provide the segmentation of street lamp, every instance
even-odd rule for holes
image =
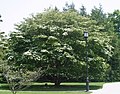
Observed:
[[[88,70],[88,42],[87,44],[88,32],[86,31],[84,32],[84,36],[86,43],[86,60],[85,58],[86,64],[86,92],[90,91],[89,90],[89,83]]]

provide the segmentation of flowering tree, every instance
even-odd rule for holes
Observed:
[[[6,79],[9,86],[10,91],[14,94],[18,93],[16,92],[24,89],[25,89],[33,84],[32,83],[32,82],[38,80],[42,73],[42,72],[40,68],[36,70],[32,71],[29,71],[26,69],[21,65],[21,69],[20,67],[18,68],[14,66],[12,66],[8,65],[10,66],[5,66],[4,69],[3,74]]]
[[[90,18],[80,16],[78,12],[77,11],[69,10],[61,12],[57,10],[51,9],[45,12],[34,15],[30,18],[25,19],[24,21],[17,25],[16,26],[16,30],[17,28],[18,32],[12,32],[9,39],[9,46],[10,50],[8,56],[8,62],[13,65],[18,66],[22,65],[21,64],[31,71],[35,68],[37,68],[41,67],[42,70],[47,70],[44,72],[44,76],[51,78],[51,82],[54,82],[56,86],[60,85],[62,78],[67,79],[77,79],[83,77],[85,77],[85,71],[86,67],[85,58],[86,54],[85,53],[85,42],[83,36],[83,32],[88,29],[89,35],[88,41],[89,51],[88,58],[90,63],[89,64],[89,69],[93,69],[98,72],[92,72],[90,76],[94,78],[96,74],[99,78],[104,76],[109,66],[106,62],[107,58],[111,57],[112,55],[112,50],[113,48],[110,43],[112,39],[112,36],[111,36],[106,32],[99,31],[105,27],[98,26],[96,22],[96,21],[88,19]],[[12,62],[15,61],[14,63]]]

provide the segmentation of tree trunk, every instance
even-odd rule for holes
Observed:
[[[58,80],[55,81],[55,86],[58,87],[60,86],[60,81]]]
[[[12,94],[16,94],[17,92],[13,90],[11,90]]]
[[[54,83],[56,84],[53,84],[57,87],[61,86],[60,85],[60,79],[58,74],[55,78]]]

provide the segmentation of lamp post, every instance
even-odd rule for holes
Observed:
[[[90,91],[89,90],[89,83],[88,70],[88,45],[87,40],[88,36],[88,32],[85,31],[84,33],[84,37],[86,42],[86,60],[85,58],[86,64],[86,92]]]

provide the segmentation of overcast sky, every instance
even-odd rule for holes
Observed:
[[[62,9],[67,1],[68,3],[69,4],[73,2],[75,5],[76,9],[78,9],[83,5],[87,8],[87,12],[91,12],[90,11],[94,6],[99,7],[99,4],[101,4],[104,10],[104,12],[112,12],[117,9],[120,9],[120,1],[118,0],[0,0],[0,13],[2,16],[2,18],[0,18],[4,21],[0,23],[0,29],[8,34],[9,32],[14,30],[14,24],[17,23],[18,23],[23,20],[23,18],[29,17],[29,15],[33,13],[33,14],[37,14],[36,13],[44,11],[45,8],[57,6],[58,8],[62,10]]]

